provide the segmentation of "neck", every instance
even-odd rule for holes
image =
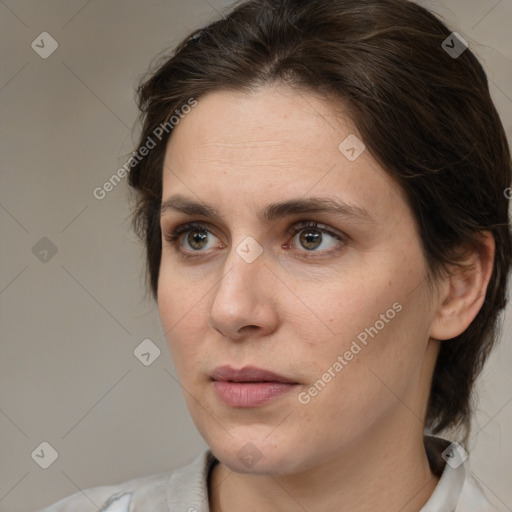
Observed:
[[[242,510],[246,512],[303,512],[307,510],[321,510],[325,512],[356,510],[360,512],[389,511],[418,512],[430,498],[438,482],[438,478],[431,472],[423,442],[423,431],[414,436],[385,432],[381,423],[377,436],[372,439],[365,436],[341,453],[334,454],[332,459],[323,464],[294,475],[256,475],[235,473],[219,462],[212,471],[210,483],[210,512],[232,512]],[[418,421],[409,417],[409,422]],[[384,444],[381,435],[385,438]]]

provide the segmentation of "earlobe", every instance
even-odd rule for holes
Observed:
[[[484,302],[488,286],[494,266],[495,244],[494,238],[491,233],[487,231],[481,234],[478,246],[471,250],[458,266],[453,268],[442,284],[442,289],[434,319],[431,326],[430,337],[439,340],[448,340],[460,335],[466,330],[476,317]]]

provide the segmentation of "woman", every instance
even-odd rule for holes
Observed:
[[[485,72],[463,40],[420,6],[404,0],[251,0],[241,3],[221,20],[193,33],[139,88],[143,130],[128,178],[138,197],[134,225],[146,244],[149,282],[192,418],[210,448],[186,468],[80,492],[44,510],[48,511],[262,511],[495,511],[470,473],[465,448],[471,415],[470,391],[497,337],[498,317],[504,308],[512,253],[508,194],[512,176],[510,154],[503,128],[489,94]],[[432,436],[448,429],[459,433],[458,443]]]

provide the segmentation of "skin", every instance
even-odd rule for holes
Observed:
[[[426,268],[414,219],[401,190],[366,149],[355,161],[349,161],[337,147],[349,134],[359,134],[348,116],[327,99],[283,85],[264,86],[250,93],[219,91],[201,97],[196,107],[175,128],[167,148],[163,176],[163,202],[177,193],[217,209],[221,218],[210,218],[166,209],[161,217],[163,245],[159,279],[158,305],[162,324],[193,421],[220,462],[214,469],[208,486],[211,512],[248,511],[418,511],[427,502],[438,481],[430,471],[423,444],[424,420],[432,374],[441,341],[462,333],[480,310],[490,274],[494,247],[492,237],[483,238],[482,250],[467,256],[474,270],[441,279],[429,289]],[[216,395],[209,375],[215,367],[228,364],[238,369],[249,364],[287,376],[298,383],[294,390],[259,407],[241,408],[227,406]],[[368,211],[369,219],[342,217],[323,212],[294,214],[266,222],[257,213],[271,203],[307,197],[331,197]],[[403,307],[306,405],[299,400],[349,348],[353,340],[397,303]],[[194,221],[206,223],[210,231],[205,246],[191,246],[186,233],[173,245],[167,237],[177,226]],[[250,264],[235,250],[249,236],[256,240],[263,252]],[[317,221],[321,227],[347,236],[343,243],[316,228],[304,228],[294,235],[286,232],[301,221]],[[260,458],[249,468],[240,455],[249,441]],[[300,240],[306,231],[323,236],[313,249]],[[197,257],[187,260],[180,257],[179,248]]]

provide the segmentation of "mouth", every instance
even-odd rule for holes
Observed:
[[[268,370],[250,366],[237,370],[229,366],[222,366],[216,368],[211,375],[211,379],[218,398],[228,406],[242,408],[257,407],[279,397],[285,397],[298,383],[292,379]]]
[[[222,381],[238,383],[252,383],[273,382],[293,384],[298,384],[291,379],[268,370],[263,369],[252,366],[247,366],[237,370],[229,366],[221,366],[214,369],[211,375],[212,380],[217,381]]]

